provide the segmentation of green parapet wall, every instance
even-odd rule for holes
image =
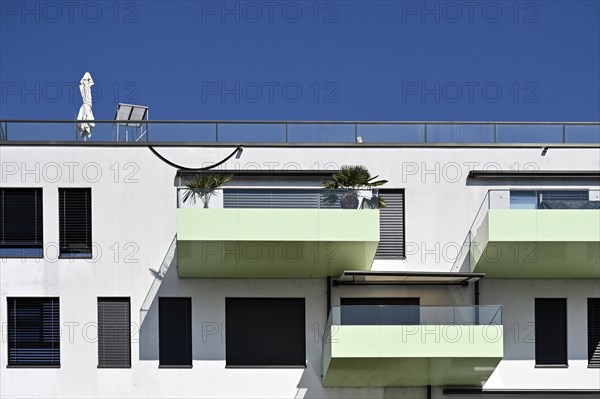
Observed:
[[[487,278],[600,278],[600,210],[518,210],[494,209],[490,211],[476,234],[471,250],[471,270],[477,272],[485,272]]]
[[[336,209],[212,209],[188,208],[177,210],[177,238],[178,268],[180,277],[279,278],[316,278],[340,274],[345,270],[370,270],[379,241],[379,211],[367,209],[352,210]]]
[[[503,357],[503,327],[499,325],[378,325],[361,326],[347,325],[333,325],[331,329],[331,334],[324,346],[323,381],[325,386],[336,387],[377,387],[400,386],[482,386],[492,373]]]

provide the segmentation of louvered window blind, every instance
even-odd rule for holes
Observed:
[[[226,298],[226,365],[236,367],[284,366],[282,367],[305,366],[306,362],[305,345],[305,303],[304,298]]]
[[[59,220],[60,242],[60,255],[66,257],[90,257],[92,254],[92,228],[91,205],[91,188],[64,188],[59,190]]]
[[[383,197],[386,203],[386,207],[379,210],[380,214],[380,240],[376,254],[376,258],[381,259],[397,259],[405,257],[404,204],[404,190],[387,190],[381,189],[379,192],[381,197]]]
[[[600,298],[588,298],[588,355],[589,367],[600,368]]]
[[[0,257],[39,257],[43,256],[43,215],[42,188],[0,188]]]
[[[60,334],[59,311],[59,299],[42,297],[32,298],[7,298],[8,366],[60,366]]]
[[[192,341],[191,312],[191,298],[159,298],[159,363],[161,367],[190,367],[192,364]]]
[[[535,353],[536,365],[547,366],[567,365],[568,361],[567,354],[567,301],[563,298],[535,298]]]
[[[339,203],[328,203],[325,199],[327,193],[323,190],[315,189],[224,189],[224,208],[296,208],[300,209],[323,208],[327,208],[340,209]]]
[[[131,367],[131,347],[130,298],[110,298],[98,298],[98,363],[99,367],[110,368],[127,367]]]

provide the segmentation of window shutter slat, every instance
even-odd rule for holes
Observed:
[[[92,244],[91,229],[92,225],[91,214],[91,189],[87,188],[65,188],[59,190],[59,220],[60,242],[60,251],[62,256],[77,255],[91,255],[92,249]]]
[[[600,298],[588,298],[588,362],[589,367],[600,368]]]
[[[535,339],[536,365],[565,365],[568,363],[567,350],[567,316],[566,299],[562,298],[535,298]]]
[[[405,256],[404,210],[404,190],[387,190],[382,189],[378,192],[385,199],[386,207],[379,210],[380,214],[380,240],[376,254],[376,258],[381,259],[397,259]]]
[[[98,298],[98,345],[99,367],[131,367],[131,361],[130,298]]]
[[[59,311],[59,298],[7,298],[8,324],[8,364],[12,366],[60,366],[60,334]]]
[[[340,208],[339,204],[325,202],[323,190],[315,189],[291,190],[293,189],[277,189],[224,189],[224,208],[280,208],[295,209],[332,208]]]
[[[43,225],[42,188],[2,188],[0,191],[0,246],[5,247],[37,247],[41,248],[43,244]]]
[[[192,341],[191,337],[192,333],[191,320],[191,298],[159,298],[159,362],[161,366],[192,366]]]
[[[306,361],[305,346],[305,303],[303,298],[226,298],[226,365],[231,366],[304,366]]]

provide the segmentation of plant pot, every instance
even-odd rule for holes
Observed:
[[[348,193],[343,194],[340,199],[340,204],[343,209],[357,209],[359,204],[359,199],[357,194],[352,192],[348,192]]]

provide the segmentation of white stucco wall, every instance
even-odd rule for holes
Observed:
[[[170,269],[163,281],[141,326],[140,309],[155,279],[152,269],[158,269],[175,235],[175,169],[161,162],[147,148],[101,147],[0,147],[1,187],[43,187],[45,259],[0,259],[0,311],[3,341],[0,347],[0,397],[142,397],[305,398],[361,397],[365,398],[422,397],[424,388],[352,389],[323,389],[320,380],[321,349],[320,334],[325,321],[326,301],[324,280],[220,280],[178,279],[175,267]],[[362,148],[249,148],[222,167],[228,169],[333,169],[345,164],[365,164],[371,172],[389,180],[387,188],[405,188],[407,260],[375,261],[372,270],[448,271],[489,186],[465,184],[469,169],[597,170],[600,163],[600,152],[596,149],[550,149],[544,158],[540,149]],[[600,388],[600,372],[584,366],[585,328],[585,298],[599,295],[598,282],[587,280],[549,281],[485,281],[481,285],[481,304],[500,304],[504,306],[506,356],[485,387],[490,389],[569,388]],[[225,369],[224,364],[225,347],[221,336],[225,298],[229,296],[306,297],[307,369]],[[6,369],[6,298],[13,296],[59,296],[62,331],[60,369]],[[534,369],[532,343],[511,342],[511,324],[531,322],[535,296],[559,296],[568,298],[569,332],[569,369]],[[133,327],[132,369],[98,369],[95,336],[97,296],[130,296]],[[161,296],[192,297],[194,365],[192,369],[158,369],[157,298]],[[58,187],[92,187],[93,236],[96,252],[94,260],[58,260]],[[340,296],[421,296],[421,304],[472,304],[472,288],[411,288],[399,287],[350,289],[334,288],[332,303],[337,305]],[[230,153],[230,148],[189,148],[157,148],[164,156],[179,164],[196,168],[219,160]]]

